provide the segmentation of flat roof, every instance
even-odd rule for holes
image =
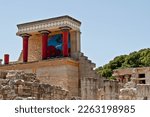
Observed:
[[[47,30],[51,31],[56,30],[60,30],[61,27],[69,27],[73,30],[80,30],[81,22],[77,20],[70,16],[66,15],[65,16],[61,16],[47,19],[35,21],[25,23],[19,24],[17,25],[18,29],[17,35],[20,35],[26,33],[30,34],[39,32],[39,31],[43,30]]]
[[[64,15],[64,16],[55,17],[41,20],[34,21],[25,23],[17,24],[17,26],[21,26],[35,23],[41,23],[47,21],[51,21],[60,19],[67,18],[72,20],[80,24],[82,23],[78,20],[68,15]]]

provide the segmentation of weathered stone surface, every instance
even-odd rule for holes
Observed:
[[[5,71],[0,71],[0,79],[3,78],[1,79],[5,79],[7,74],[7,72]]]
[[[131,82],[127,82],[124,86],[124,88],[135,88],[136,86],[135,82],[133,82],[133,79]]]
[[[137,91],[136,88],[123,88],[125,89],[121,89],[120,92],[119,99],[122,100],[136,100]]]
[[[140,100],[150,100],[150,84],[138,84],[137,87],[137,99]]]
[[[104,95],[104,100],[114,100],[118,99],[119,87],[118,81],[112,80],[105,80],[103,81],[104,85],[103,89],[104,91],[103,90],[104,94],[102,96]]]
[[[120,89],[119,99],[122,100],[136,100],[137,98],[137,89],[135,87],[135,83],[132,81],[127,83],[124,85],[124,88]]]
[[[18,100],[25,100],[23,99],[30,100],[38,100],[43,99],[41,100],[58,99],[68,99],[68,95],[69,93],[68,91],[63,89],[62,87],[58,86],[54,86],[47,84],[40,83],[38,79],[36,79],[36,74],[30,73],[26,73],[23,71],[18,71],[12,70],[10,71],[6,71],[0,72],[1,75],[0,80],[0,99],[13,100],[13,99]]]
[[[60,86],[64,89],[69,91],[70,97],[70,98],[73,96],[78,97],[79,95],[79,72],[78,65],[79,65],[78,61],[71,59],[73,58],[66,57],[64,58],[59,58],[44,60],[31,62],[23,63],[17,63],[12,65],[12,64],[0,66],[0,70],[21,70],[27,73],[36,73],[36,79],[38,78],[40,81],[40,83],[53,85]],[[14,71],[9,71],[11,72],[7,75],[8,79],[14,77],[18,77],[29,78],[23,76],[25,75],[21,75],[21,71],[18,71],[19,73],[15,75],[16,74],[12,72]],[[22,76],[15,76],[19,74]],[[5,76],[6,78],[6,75]]]
[[[94,69],[95,68],[95,64],[91,62],[88,58],[89,57],[84,56],[83,52],[82,54],[81,52],[79,55],[79,63],[80,79],[80,89],[81,89],[80,93],[81,99],[86,100],[99,99],[98,93],[99,93],[98,89],[102,87],[102,82],[103,82],[99,75],[98,75]]]

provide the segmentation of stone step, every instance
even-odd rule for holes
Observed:
[[[82,56],[81,59],[88,60],[88,57],[86,56]]]
[[[85,65],[87,67],[95,68],[96,67],[95,63],[92,63],[91,60],[81,60],[80,63],[81,64]]]
[[[96,64],[94,63],[89,63],[89,65],[88,66],[92,68],[95,68],[96,66]]]
[[[84,53],[80,52],[79,54],[79,58],[80,57],[84,56]]]
[[[91,60],[88,59],[87,61],[89,64],[92,63]]]

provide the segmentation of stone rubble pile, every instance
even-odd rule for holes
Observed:
[[[121,90],[120,88],[119,99],[122,100],[136,100],[137,98],[137,93],[136,84],[132,81],[128,82],[127,82]]]
[[[0,99],[7,100],[53,100],[58,99],[62,100],[63,99],[68,99],[68,96],[69,92],[63,89],[59,86],[52,86],[48,84],[39,83],[41,82],[36,78],[36,74],[30,73],[25,73],[24,71],[16,70],[10,70],[8,71],[0,71]]]

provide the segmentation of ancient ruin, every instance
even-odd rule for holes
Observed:
[[[80,42],[80,28],[81,22],[69,16],[62,16],[60,17],[52,18],[43,20],[26,23],[17,25],[18,29],[17,35],[21,37],[23,41],[22,50],[19,57],[17,61],[13,62],[9,61],[10,54],[4,54],[4,64],[0,64],[0,70],[3,72],[11,70],[17,71],[19,70],[24,71],[25,74],[31,73],[36,75],[35,81],[30,81],[31,83],[30,89],[34,88],[34,83],[38,79],[40,87],[49,87],[45,90],[57,89],[58,91],[54,90],[65,97],[59,97],[58,99],[97,99],[97,93],[99,88],[102,88],[101,78],[98,75],[94,69],[96,65],[87,58],[81,51]],[[28,96],[37,99],[57,99],[57,95],[56,97],[50,97],[51,93],[45,97],[39,96],[32,96],[35,94],[31,91],[29,96],[29,93]],[[40,92],[34,91],[38,93]],[[15,94],[20,95],[21,94]],[[2,79],[3,81],[3,76]],[[24,86],[19,86],[22,87]],[[4,98],[5,100],[5,95]]]
[[[132,100],[146,100],[150,99],[150,81],[149,83],[150,79],[150,67],[140,67],[138,68],[134,68],[118,69],[114,70],[113,76],[116,77],[116,78],[119,83],[118,83],[120,86],[120,90],[119,99]]]
[[[118,80],[108,80],[98,75],[95,69],[95,64],[90,60],[81,51],[81,40],[80,36],[81,34],[80,30],[81,22],[69,16],[62,16],[60,17],[52,18],[43,20],[20,24],[17,25],[18,29],[17,36],[21,37],[23,42],[22,49],[17,61],[9,61],[9,59],[12,56],[8,54],[4,54],[4,61],[0,60],[0,99],[7,100],[35,100],[53,100],[57,99],[62,100],[78,99],[87,100],[93,100],[97,99],[102,100],[130,99],[150,99],[150,94],[149,87],[150,89],[149,78],[149,68],[141,68],[127,69],[121,72],[121,70],[115,70],[113,75]],[[137,74],[140,70],[138,69],[144,69],[137,78]]]
[[[40,82],[37,78],[36,80],[36,75],[33,73],[26,73],[23,71],[17,71],[11,70],[9,71],[0,71],[0,99],[7,100],[15,100],[13,99],[20,100],[40,100],[48,100],[65,99],[63,100],[68,99],[68,91],[64,89],[61,89],[63,88],[58,86],[54,86],[47,84],[40,83]]]

